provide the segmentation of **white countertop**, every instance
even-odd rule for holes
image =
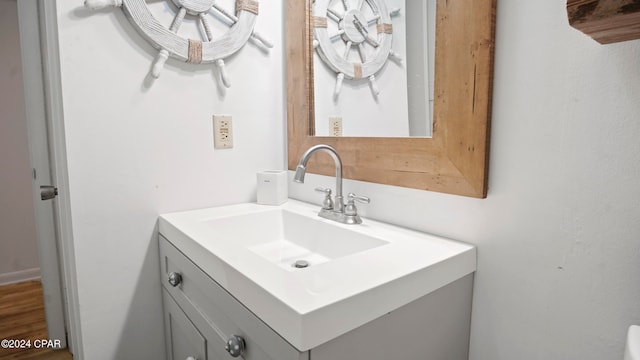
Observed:
[[[476,249],[471,245],[367,219],[361,225],[343,225],[316,216],[319,206],[291,200],[278,207],[248,203],[160,215],[159,232],[232,295],[300,351],[306,351],[358,327],[475,271],[476,267]],[[274,207],[308,216],[315,221],[325,222],[358,233],[383,239],[387,244],[303,269],[285,270],[250,250],[230,234],[219,232],[205,221],[245,214],[272,211]]]

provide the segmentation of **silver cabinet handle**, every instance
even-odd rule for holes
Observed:
[[[245,349],[245,343],[244,339],[240,336],[236,335],[232,335],[227,341],[225,346],[225,350],[233,357],[239,357],[244,353]]]
[[[174,287],[178,286],[182,281],[182,276],[180,273],[176,272],[171,272],[168,277],[168,282]]]
[[[197,360],[197,358],[190,356],[185,359],[186,360]]]

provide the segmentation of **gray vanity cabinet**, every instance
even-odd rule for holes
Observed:
[[[300,352],[259,319],[200,269],[166,239],[160,235],[160,254],[165,314],[165,331],[168,360],[229,360],[233,358],[225,349],[226,341],[234,336],[244,339],[245,351],[237,358],[247,360],[310,360],[373,360],[468,360],[468,354],[473,274],[465,276],[406,305],[308,351]]]
[[[473,280],[472,273],[435,291],[332,340],[313,348],[310,352],[312,360],[468,360]]]
[[[210,359],[212,357],[207,357],[207,340],[189,319],[171,297],[166,290],[163,290],[164,316],[166,322],[165,329],[165,337],[167,341],[167,353],[169,359],[189,359],[189,357],[200,360]]]
[[[228,340],[234,337],[236,341],[242,339],[246,350],[237,358],[247,360],[309,360],[308,352],[300,352],[292,346],[254,315],[193,263],[166,239],[160,235],[161,280],[163,285],[163,299],[165,311],[165,337],[168,360],[227,360],[233,358],[225,348]]]

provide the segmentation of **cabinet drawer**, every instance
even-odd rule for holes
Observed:
[[[200,360],[219,359],[224,359],[225,354],[216,353],[217,348],[213,346],[213,342],[205,336],[212,331],[205,327],[204,332],[197,328],[170,296],[165,288],[162,292],[163,297],[167,359],[172,360],[183,360],[191,358]],[[214,342],[219,343],[216,333],[214,337]]]
[[[240,336],[245,340],[246,348],[242,358],[246,360],[308,360],[308,352],[301,353],[282,338],[246,308],[192,262],[166,239],[160,235],[161,279],[163,286],[195,326],[215,349],[215,353],[224,352],[226,356],[219,359],[231,359],[224,349],[227,340],[234,335]],[[171,273],[180,274],[181,280],[174,286],[168,281]]]

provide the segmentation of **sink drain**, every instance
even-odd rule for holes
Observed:
[[[309,266],[310,265],[308,261],[304,260],[298,260],[294,262],[292,266],[296,268],[305,268]]]

